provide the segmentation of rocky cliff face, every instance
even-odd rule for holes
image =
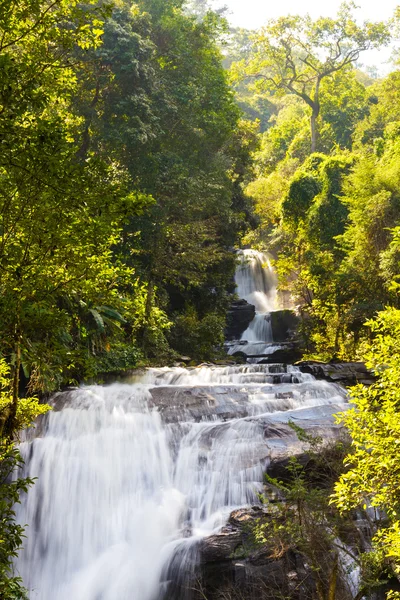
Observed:
[[[233,302],[227,314],[227,326],[225,332],[226,341],[239,340],[243,333],[248,327],[255,315],[255,305],[249,304],[246,300],[243,299]]]
[[[256,524],[269,522],[277,518],[272,504],[268,507],[253,507],[249,509],[234,511],[231,515],[228,524],[217,534],[202,541],[199,550],[201,561],[198,584],[199,592],[196,600],[203,598],[210,600],[294,600],[309,600],[317,597],[316,583],[313,571],[302,553],[295,548],[282,548],[279,554],[274,547],[266,545],[260,547],[255,544],[252,531]],[[353,600],[344,575],[338,577],[336,597],[342,600]]]
[[[288,342],[294,339],[299,325],[299,318],[293,310],[285,309],[271,312],[271,323],[274,342]]]

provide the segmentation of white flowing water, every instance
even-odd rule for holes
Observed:
[[[168,582],[183,576],[196,561],[196,542],[219,529],[233,509],[257,502],[257,494],[262,489],[263,475],[273,449],[266,432],[266,422],[282,422],[300,415],[315,419],[345,402],[345,394],[337,385],[314,381],[310,375],[303,375],[295,368],[282,365],[244,365],[233,367],[169,368],[149,370],[136,376],[131,383],[88,387],[58,395],[54,400],[55,409],[45,419],[37,438],[22,443],[27,475],[39,478],[22,502],[18,516],[20,522],[27,525],[27,537],[17,567],[33,600],[159,600],[170,587]],[[182,600],[182,594],[168,597]]]
[[[236,290],[238,297],[255,306],[256,314],[246,331],[241,336],[241,343],[232,345],[228,353],[233,354],[238,351],[243,351],[249,355],[269,354],[278,349],[280,345],[274,345],[270,313],[278,309],[277,288],[277,278],[267,254],[251,249],[238,251],[239,263],[235,275]]]
[[[199,541],[221,529],[232,510],[257,503],[265,470],[274,452],[281,457],[286,445],[279,428],[290,419],[304,419],[312,422],[329,418],[345,401],[345,393],[338,386],[319,381],[291,366],[275,364],[216,367],[148,369],[133,376],[128,383],[87,387],[57,395],[53,399],[54,411],[44,418],[35,438],[22,444],[21,449],[26,461],[26,475],[39,479],[22,501],[18,514],[19,522],[27,525],[27,538],[16,566],[34,600],[189,600],[197,565]],[[273,348],[270,312],[276,308],[276,278],[266,255],[245,249],[236,274],[238,295],[256,306],[257,315],[242,337],[259,354]],[[293,449],[293,439],[286,450]]]
[[[237,293],[239,297],[254,305],[257,313],[268,313],[277,308],[277,278],[267,254],[251,249],[247,249],[238,251],[240,262],[236,271],[235,277],[235,281],[237,288]]]

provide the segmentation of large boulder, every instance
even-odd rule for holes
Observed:
[[[292,364],[299,360],[302,356],[303,352],[301,348],[298,344],[294,343],[285,342],[278,345],[274,351],[266,355],[260,356],[259,364],[272,364],[277,363]]]
[[[238,340],[254,318],[255,314],[255,309],[254,305],[250,304],[245,300],[238,300],[233,302],[227,314],[227,326],[225,332],[226,341]]]
[[[279,552],[269,544],[262,545],[256,544],[252,532],[253,528],[260,523],[276,522],[277,514],[273,504],[235,510],[231,515],[228,524],[220,532],[202,540],[199,545],[198,550],[200,561],[200,568],[197,574],[197,585],[192,586],[195,592],[191,597],[195,600],[206,598],[210,600],[228,599],[233,600],[276,600],[280,598],[290,598],[290,600],[304,600],[317,597],[316,582],[313,571],[303,553],[295,547],[281,547]],[[346,574],[343,570],[339,572],[337,584],[337,596],[344,600],[350,600],[352,596],[346,584]]]
[[[287,342],[291,340],[295,337],[300,322],[299,318],[294,311],[287,309],[271,312],[271,323],[274,342]]]
[[[332,411],[338,411],[337,402],[345,402],[345,392],[337,386],[337,396],[327,383],[326,388],[319,382],[298,382],[298,375],[294,372],[271,374],[262,378],[256,389],[251,386],[247,388],[245,383],[231,387],[226,385],[210,386],[158,386],[150,389],[149,405],[156,407],[163,421],[167,423],[186,421],[212,421],[216,417],[224,421],[254,416],[254,404],[253,395],[257,395],[257,408],[265,414],[253,417],[260,424],[267,420],[267,413],[271,413],[269,418],[280,423],[287,423],[287,419],[292,417],[291,409],[295,410],[295,420],[305,418],[305,428],[321,425],[329,429],[334,422]],[[321,406],[302,408],[307,402],[310,395],[321,398]],[[298,439],[291,429],[283,425],[284,434],[289,433],[296,439]],[[332,397],[328,399],[322,400],[327,391]],[[326,409],[326,413],[321,413],[321,409]],[[216,427],[224,424],[216,422]],[[290,387],[286,384],[297,384]]]
[[[367,385],[371,385],[375,380],[374,374],[366,368],[365,364],[360,362],[338,362],[324,363],[316,361],[302,361],[297,363],[297,365],[303,373],[308,373],[312,375],[317,379],[340,384],[347,387],[361,383]]]
[[[216,600],[222,598],[244,598],[252,600],[263,598],[275,599],[280,594],[288,596],[292,587],[292,583],[295,577],[298,584],[298,573],[305,571],[305,564],[296,553],[290,551],[285,553],[279,558],[273,558],[271,548],[255,548],[250,529],[255,526],[256,522],[274,517],[268,510],[260,507],[254,507],[249,509],[233,511],[228,524],[219,534],[204,539],[200,545],[199,551],[201,562],[201,581],[205,596],[210,600]]]

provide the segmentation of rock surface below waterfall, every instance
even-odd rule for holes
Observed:
[[[279,553],[271,546],[267,544],[262,546],[256,545],[251,531],[258,524],[276,521],[277,515],[273,501],[263,507],[257,506],[233,511],[226,526],[218,533],[203,539],[199,545],[200,566],[197,583],[193,586],[196,591],[194,599],[220,600],[227,598],[231,600],[260,600],[276,600],[280,598],[289,598],[293,600],[301,600],[317,597],[314,574],[303,554],[294,547],[281,548]],[[352,596],[346,581],[346,572],[341,572],[338,577],[336,593],[341,600],[351,600]]]
[[[201,564],[201,591],[208,600],[217,600],[224,598],[255,600],[259,598],[275,600],[279,597],[289,597],[293,600],[312,597],[314,590],[312,574],[303,557],[294,550],[283,551],[281,556],[274,558],[272,547],[257,548],[250,534],[257,521],[275,518],[273,512],[266,508],[254,507],[235,511],[231,514],[228,524],[217,534],[204,539],[201,543],[199,549]]]
[[[347,387],[359,383],[370,385],[376,380],[372,372],[368,370],[365,364],[360,362],[345,362],[325,363],[314,361],[302,361],[297,363],[301,372],[310,374],[318,380],[324,380],[330,382],[337,383]]]
[[[225,334],[226,340],[232,340],[239,339],[243,333],[249,326],[255,315],[255,306],[249,303],[246,300],[243,299],[233,302],[227,314],[227,326],[225,330]]]
[[[286,309],[271,311],[271,322],[273,338],[274,342],[287,342],[294,338],[299,327],[300,319],[293,310]]]
[[[341,439],[342,431],[332,415],[347,409],[347,394],[338,384],[316,380],[310,373],[302,373],[297,366],[245,364],[227,366],[203,365],[196,368],[157,368],[138,371],[128,381],[105,386],[88,386],[55,395],[52,401],[54,409],[44,416],[34,438],[26,441],[21,448],[26,464],[26,476],[39,478],[27,497],[22,497],[18,512],[19,523],[27,523],[36,534],[26,539],[17,567],[29,590],[40,590],[41,600],[93,600],[102,597],[112,600],[154,600],[198,600],[197,584],[204,585],[208,600],[219,600],[232,591],[232,581],[247,600],[259,600],[261,587],[285,591],[305,567],[291,554],[272,561],[266,551],[243,552],[246,541],[245,515],[237,512],[238,508],[256,506],[263,491],[266,469],[273,475],[283,472],[289,456],[304,457],[304,444],[298,439],[292,423],[325,441]]]
[[[337,385],[335,395],[333,385],[323,382],[301,381],[298,372],[275,373],[261,372],[268,366],[249,367],[252,384],[245,384],[246,372],[242,374],[243,379],[242,383],[228,386],[223,384],[209,385],[182,385],[156,386],[149,389],[148,405],[157,409],[164,424],[175,424],[193,422],[205,425],[215,420],[215,424],[204,434],[202,443],[208,446],[237,420],[238,424],[245,418],[254,431],[254,437],[249,453],[243,455],[243,464],[265,463],[273,476],[279,475],[284,470],[289,456],[302,456],[304,452],[304,444],[299,439],[291,424],[295,424],[313,436],[320,436],[326,441],[339,439],[343,434],[343,428],[336,423],[334,415],[346,409],[344,391]],[[80,390],[73,390],[55,396],[53,400],[53,413],[75,405],[77,394],[82,395]],[[87,403],[81,402],[81,409],[89,409],[93,404],[93,398],[88,394]],[[240,366],[225,371],[240,371]],[[254,385],[258,375],[261,384]],[[42,435],[42,429],[38,428],[37,435]],[[283,365],[274,365],[278,369]]]
[[[285,342],[276,345],[274,349],[272,349],[271,353],[257,356],[248,355],[247,358],[251,360],[255,358],[259,359],[256,361],[260,364],[271,364],[279,362],[293,364],[300,360],[303,354],[302,350],[297,343]]]

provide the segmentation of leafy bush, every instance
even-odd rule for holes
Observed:
[[[303,579],[308,580],[304,598],[317,598],[321,600],[340,598],[344,600],[351,597],[346,585],[346,577],[340,562],[340,552],[350,552],[342,538],[355,527],[342,519],[337,511],[333,511],[329,504],[331,490],[337,477],[343,470],[343,459],[347,446],[347,440],[326,443],[319,437],[312,436],[293,423],[289,423],[304,444],[305,461],[292,456],[281,479],[267,477],[267,483],[279,500],[270,504],[267,517],[260,519],[254,528],[253,533],[256,543],[268,550],[271,558],[280,559],[290,552],[294,552],[302,557],[303,562],[310,574]],[[287,598],[297,598],[298,589]],[[262,497],[263,503],[269,504],[268,497]]]
[[[29,487],[35,482],[30,478],[11,480],[14,471],[22,466],[23,462],[18,450],[11,444],[2,442],[0,446],[0,597],[4,600],[28,600],[27,590],[23,586],[22,579],[14,574],[14,567],[13,562],[22,546],[24,535],[24,527],[16,523],[14,505],[19,502],[21,492],[26,493]]]
[[[352,438],[352,452],[345,458],[351,469],[342,475],[336,486],[333,499],[337,507],[344,512],[358,506],[374,507],[387,516],[387,522],[375,539],[375,545],[383,550],[385,558],[392,566],[397,576],[400,576],[400,481],[399,466],[400,413],[400,309],[388,308],[367,324],[373,333],[374,339],[365,352],[366,365],[378,375],[377,383],[369,387],[359,385],[351,389],[353,408],[341,415],[340,419],[347,427]]]
[[[200,318],[194,308],[190,307],[184,315],[177,316],[174,327],[172,328],[170,338],[172,346],[179,352],[186,354],[195,359],[204,360],[213,360],[217,355],[224,342],[224,338],[225,318],[215,313],[206,314],[203,318]]]
[[[308,215],[307,226],[307,232],[308,238],[324,248],[330,249],[334,249],[336,244],[335,237],[341,234],[343,234],[348,214],[348,207],[340,200],[343,193],[343,181],[353,163],[352,157],[343,156],[326,158],[326,161],[320,166],[320,173],[322,184],[322,190],[310,208]]]
[[[282,204],[282,211],[284,219],[289,223],[297,224],[301,221],[304,220],[313,200],[321,190],[321,184],[318,178],[302,171],[295,174],[290,184],[289,190]]]
[[[119,345],[111,349],[97,358],[96,363],[96,372],[100,374],[103,373],[116,373],[134,368],[142,356],[142,355],[139,349],[133,345],[123,344],[119,344]]]

